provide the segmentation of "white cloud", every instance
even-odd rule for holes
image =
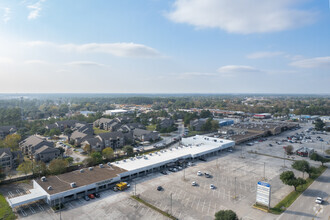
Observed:
[[[219,28],[228,32],[248,34],[253,33],[260,33],[280,31],[294,28],[315,22],[317,13],[309,10],[298,9],[297,5],[301,4],[301,1],[295,0],[231,0],[176,0],[173,6],[173,10],[166,15],[171,20],[178,23],[186,23],[199,28]]]
[[[11,13],[11,9],[7,7],[5,8],[3,8],[4,13],[3,14],[3,19],[4,23],[6,23],[11,19],[10,15]]]
[[[28,60],[24,61],[24,64],[48,64],[48,62],[41,60]]]
[[[0,63],[7,64],[12,64],[13,62],[14,61],[10,58],[4,57],[0,57]]]
[[[53,47],[62,50],[70,52],[99,53],[105,53],[120,57],[140,57],[144,58],[157,57],[163,56],[156,50],[152,48],[145,45],[133,43],[91,43],[78,45],[76,44],[57,44],[49,42],[38,41],[29,42],[25,43],[25,44],[31,47],[37,47],[44,46]]]
[[[247,55],[247,58],[252,59],[270,58],[273,57],[284,55],[284,53],[282,52],[270,52],[265,51],[261,52],[257,52],[253,53]]]
[[[86,67],[91,66],[102,67],[106,65],[98,63],[97,62],[89,61],[75,61],[73,62],[67,63],[67,65],[74,66]]]
[[[295,67],[304,68],[322,68],[327,67],[325,68],[330,68],[330,56],[326,57],[319,57],[307,59],[299,60],[291,63],[290,65]]]
[[[27,5],[27,7],[29,10],[30,11],[28,15],[28,19],[31,20],[38,18],[40,15],[40,13],[42,9],[42,3],[46,1],[44,0],[41,0],[37,1],[37,2],[33,4]]]
[[[219,68],[218,68],[217,72],[226,75],[234,75],[248,73],[259,73],[262,71],[258,69],[250,66],[238,65],[225,65],[227,66],[223,66]]]

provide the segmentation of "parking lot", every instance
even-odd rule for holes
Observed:
[[[251,207],[255,203],[257,182],[264,179],[272,185],[271,206],[275,205],[294,188],[283,184],[279,178],[280,173],[286,170],[291,170],[292,160],[286,160],[284,165],[283,159],[247,152],[255,151],[269,155],[284,156],[283,145],[274,145],[269,148],[269,144],[300,131],[287,131],[281,135],[268,138],[265,142],[260,142],[252,146],[240,145],[236,146],[233,152],[224,151],[217,156],[207,158],[207,162],[196,160],[193,165],[177,172],[167,172],[169,175],[164,175],[159,172],[135,179],[131,184],[131,188],[123,192],[116,192],[109,190],[100,193],[102,197],[87,201],[80,199],[65,203],[65,208],[61,213],[62,219],[168,219],[159,213],[129,197],[136,192],[143,199],[157,207],[172,214],[179,219],[213,219],[215,212],[224,209],[231,209],[244,219],[276,219],[278,216],[262,212]],[[60,212],[54,213],[47,204],[41,202],[16,209],[20,218],[29,219],[59,219]],[[29,185],[19,185],[3,193],[5,195],[25,193]],[[315,149],[320,149],[319,142],[309,143],[315,145]],[[206,178],[204,173],[209,173],[212,177]],[[162,191],[157,190],[158,185],[163,187]],[[198,171],[203,172],[201,176],[196,175]],[[191,185],[193,181],[197,183],[196,187]],[[215,185],[215,189],[210,189],[211,184]],[[299,172],[294,171],[298,175],[303,175]],[[301,159],[297,155],[294,159]],[[302,144],[291,144],[300,146]],[[325,134],[324,139],[328,140]]]

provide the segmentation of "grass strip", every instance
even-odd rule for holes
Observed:
[[[317,173],[312,174],[311,177],[306,179],[306,183],[297,187],[297,191],[293,191],[289,194],[274,207],[270,209],[270,212],[274,214],[280,214],[284,212],[308,187],[314,182],[314,180],[318,178],[327,168],[326,166],[320,166],[319,168],[319,172]]]
[[[8,203],[3,195],[0,194],[0,219],[3,220],[1,219],[7,220],[11,220],[16,219],[16,217]]]
[[[170,214],[164,211],[163,211],[149,203],[137,196],[132,195],[134,196],[130,196],[134,199],[143,204],[156,211],[169,218],[175,220],[177,220],[177,218]]]

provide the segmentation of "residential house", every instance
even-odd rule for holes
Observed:
[[[202,130],[202,126],[206,123],[207,119],[205,118],[201,119],[196,119],[190,122],[190,126],[193,130],[197,131],[201,131]]]
[[[174,125],[174,120],[169,118],[165,118],[159,117],[158,119],[160,120],[159,125],[161,129],[164,128],[168,128]]]
[[[86,144],[90,145],[92,150],[97,151],[102,151],[104,148],[109,147],[113,148],[114,149],[122,148],[125,144],[125,135],[121,132],[106,132],[108,133],[103,133],[99,134],[94,137],[89,138],[84,140],[81,144],[83,146],[87,145]]]
[[[37,161],[49,162],[50,161],[61,156],[61,153],[59,149],[57,148],[51,147],[44,145],[35,151],[34,156],[33,158]]]
[[[15,152],[11,152],[10,149],[11,148],[0,148],[0,167],[3,169],[11,169],[17,167],[18,163],[19,163],[23,160],[23,156],[22,155],[19,151]]]
[[[131,123],[123,125],[117,130],[120,131],[121,131],[125,133],[130,132],[137,128],[142,129],[146,129],[146,128],[143,124],[137,123]]]
[[[63,121],[58,121],[53,124],[46,125],[46,129],[50,130],[51,129],[55,129],[57,128],[63,132],[66,128],[73,128],[78,121],[76,120],[67,120]]]
[[[42,148],[40,147],[45,146],[54,147],[54,143],[50,142],[47,141],[41,138],[34,135],[32,135],[27,138],[19,143],[20,150],[21,150],[23,155],[33,155],[37,149]]]
[[[12,125],[13,126],[1,126],[0,129],[0,139],[2,139],[6,137],[7,135],[15,133],[17,131],[16,126]]]
[[[137,128],[133,130],[133,135],[135,139],[145,142],[143,141],[154,141],[158,139],[159,139],[159,132],[154,131],[150,131],[142,129]]]

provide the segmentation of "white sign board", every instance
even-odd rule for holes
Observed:
[[[257,203],[265,205],[269,207],[270,206],[270,202],[271,188],[270,184],[265,182],[259,181],[257,185],[256,197],[256,201]]]

